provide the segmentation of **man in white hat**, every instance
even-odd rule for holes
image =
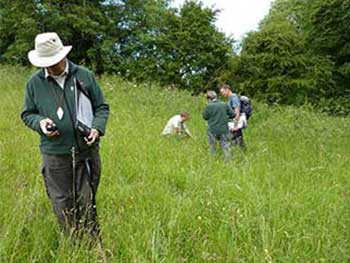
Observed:
[[[64,46],[56,33],[43,33],[36,36],[35,41],[35,49],[28,53],[28,57],[31,63],[41,69],[33,75],[27,83],[24,106],[21,115],[23,122],[30,128],[39,133],[40,137],[40,149],[42,156],[42,171],[46,189],[61,228],[67,232],[81,230],[87,231],[92,234],[98,234],[99,230],[97,220],[95,197],[99,183],[101,168],[99,152],[99,138],[104,135],[109,112],[109,105],[105,102],[102,92],[93,75],[90,71],[69,61],[66,57],[71,50],[73,46]],[[92,119],[88,126],[84,126],[83,132],[79,132],[77,113],[80,107],[79,96],[84,93],[90,106]]]

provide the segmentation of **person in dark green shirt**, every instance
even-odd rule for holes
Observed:
[[[67,232],[76,231],[82,229],[94,235],[99,233],[96,208],[95,197],[99,183],[101,171],[101,163],[99,153],[99,138],[105,134],[105,129],[109,113],[109,107],[104,98],[102,92],[93,75],[90,71],[69,61],[66,57],[73,46],[64,46],[56,33],[43,33],[36,36],[35,41],[35,50],[28,52],[28,58],[33,65],[42,68],[33,75],[27,83],[24,106],[21,117],[26,126],[37,132],[40,136],[40,149],[42,156],[42,172],[46,189],[61,228]],[[90,108],[91,122],[85,134],[77,132],[77,111],[78,85],[80,90],[84,91],[89,102]]]
[[[228,119],[234,118],[234,114],[232,110],[228,105],[217,99],[217,95],[215,91],[207,91],[208,104],[203,111],[203,118],[207,121],[208,125],[207,133],[208,137],[208,141],[210,149],[211,154],[216,154],[216,142],[220,142],[221,147],[226,161],[227,160],[231,159],[230,144],[228,124]]]

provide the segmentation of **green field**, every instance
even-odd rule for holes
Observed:
[[[214,157],[209,155],[206,139],[206,125],[200,116],[206,102],[204,97],[191,96],[189,92],[169,90],[149,84],[140,85],[122,81],[115,77],[105,77],[99,81],[112,108],[106,136],[102,143],[103,174],[97,198],[98,210],[108,262],[350,262],[350,120],[345,118],[335,118],[292,107],[270,107],[254,102],[255,111],[245,135],[248,146],[247,154],[235,149],[233,162],[224,163],[220,154]],[[97,262],[99,258],[97,251],[83,244],[76,244],[61,234],[45,191],[40,172],[40,156],[38,146],[38,136],[23,125],[19,117],[22,106],[25,83],[31,72],[21,68],[1,66],[0,71],[0,140],[0,262]],[[188,124],[195,140],[171,138],[165,139],[160,136],[162,129],[169,117],[183,110],[190,111],[193,115]]]

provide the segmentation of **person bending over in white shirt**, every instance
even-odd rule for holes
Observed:
[[[192,135],[188,129],[185,123],[189,118],[190,116],[191,115],[187,112],[183,112],[177,115],[176,115],[169,119],[165,127],[162,132],[162,135],[184,135],[192,138]]]

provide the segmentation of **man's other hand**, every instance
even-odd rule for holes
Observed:
[[[89,136],[87,142],[88,145],[91,145],[98,140],[99,137],[99,133],[97,129],[91,129],[90,135]]]

